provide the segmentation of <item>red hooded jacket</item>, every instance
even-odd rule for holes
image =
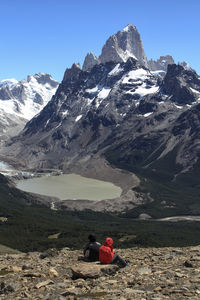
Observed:
[[[102,264],[108,264],[112,261],[115,251],[113,249],[113,242],[112,238],[108,237],[107,237],[105,241],[104,245],[99,248],[99,259]]]

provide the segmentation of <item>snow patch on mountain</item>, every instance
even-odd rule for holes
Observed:
[[[37,115],[49,101],[56,92],[58,86],[58,82],[53,79],[49,74],[42,73],[38,73],[33,76],[28,76],[26,80],[19,81],[13,78],[9,79],[5,79],[0,81],[0,144],[7,140],[8,138],[18,134],[23,128],[27,122],[29,120]]]
[[[40,73],[33,76],[28,76],[27,81],[23,80],[18,82],[16,79],[7,79],[0,81],[0,108],[7,113],[16,115],[25,119],[29,120],[39,112],[48,102],[55,93],[59,83],[52,79],[51,75]]]
[[[108,76],[113,76],[117,75],[122,71],[124,70],[120,67],[120,63],[118,63],[113,69],[113,70],[108,73]]]
[[[75,122],[78,122],[82,117],[82,115],[78,115],[75,120]]]
[[[125,84],[130,83],[131,80],[135,80],[133,81],[139,80],[143,80],[147,79],[147,78],[150,74],[150,72],[144,69],[140,68],[141,69],[134,70],[129,72],[125,77],[122,83]]]
[[[111,89],[107,87],[103,87],[101,91],[99,92],[98,97],[98,98],[103,99],[107,98],[111,90]]]

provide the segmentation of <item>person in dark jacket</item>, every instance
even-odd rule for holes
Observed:
[[[96,235],[94,234],[90,234],[88,237],[89,242],[88,243],[85,247],[83,251],[84,256],[82,258],[83,261],[90,262],[98,261],[99,259],[99,249],[101,245],[100,243],[96,241]]]
[[[113,248],[113,242],[112,238],[108,237],[107,237],[103,246],[100,247],[99,252],[99,257],[100,263],[105,264],[116,264],[120,267],[122,268],[127,266],[128,265],[126,261],[123,259],[116,253],[115,252]]]

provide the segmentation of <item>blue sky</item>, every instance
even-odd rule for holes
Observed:
[[[85,55],[92,50],[96,55],[100,54],[103,45],[109,36],[124,28],[128,24],[134,24],[137,28],[141,36],[146,54],[148,58],[158,59],[160,55],[171,54],[174,58],[176,62],[186,60],[200,75],[200,65],[199,61],[200,51],[200,0],[144,0],[142,1],[134,0],[33,0],[0,0],[0,24],[1,28],[0,49],[0,80],[7,78],[25,79],[28,74],[32,75],[39,72],[49,73],[56,79],[61,81],[66,68],[71,66],[73,62],[80,62],[82,65]]]

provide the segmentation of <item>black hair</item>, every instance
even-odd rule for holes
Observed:
[[[88,237],[89,241],[91,242],[95,242],[96,240],[96,235],[94,234],[90,234]]]

